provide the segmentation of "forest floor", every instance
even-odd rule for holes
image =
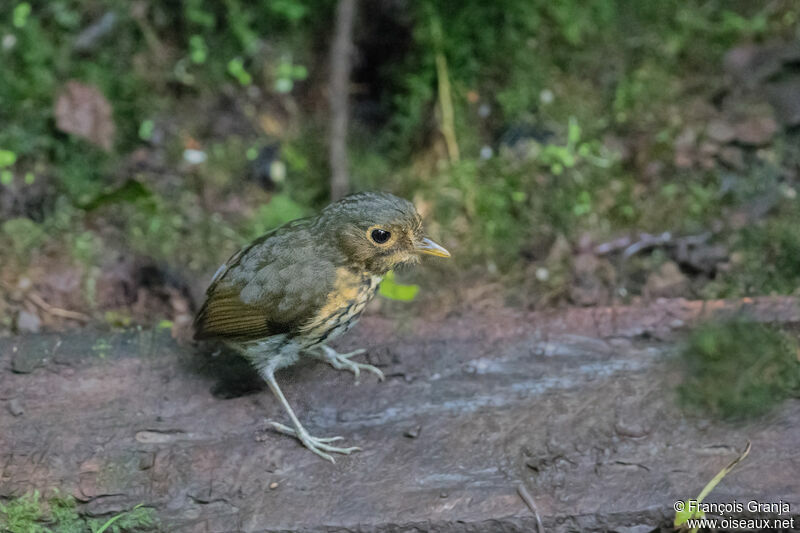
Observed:
[[[708,496],[708,501],[788,502],[796,518],[800,504],[797,482],[800,399],[788,400],[766,417],[738,424],[682,413],[674,390],[683,372],[675,357],[687,329],[701,322],[747,315],[752,321],[795,326],[800,322],[800,302],[788,296],[730,301],[660,300],[649,305],[583,308],[528,312],[510,309],[391,320],[373,312],[341,344],[342,348],[366,347],[368,361],[382,368],[388,379],[380,384],[367,375],[354,388],[353,377],[322,364],[302,364],[278,375],[288,399],[313,434],[345,436],[345,442],[364,450],[329,464],[286,437],[267,430],[267,419],[284,420],[283,410],[240,358],[177,342],[164,329],[99,332],[88,330],[0,338],[0,497],[8,498],[38,489],[43,495],[55,488],[75,498],[81,516],[110,516],[141,504],[153,510],[162,530],[172,532],[351,531],[536,532],[538,514],[545,531],[610,531],[638,533],[670,528],[674,501],[692,498],[751,442],[752,453]]]
[[[571,108],[583,95],[568,73],[553,74],[554,105],[570,111],[527,117],[492,125],[496,117],[476,126],[469,158],[453,164],[442,158],[438,136],[400,167],[378,153],[358,122],[354,123],[352,173],[353,189],[384,188],[413,200],[423,214],[430,234],[454,253],[452,261],[431,261],[413,273],[399,273],[405,281],[419,284],[421,305],[441,309],[485,306],[486,300],[523,309],[638,304],[662,297],[708,299],[797,293],[800,279],[796,266],[800,258],[798,187],[800,171],[800,71],[800,47],[792,40],[736,45],[713,59],[706,75],[682,71],[640,75],[669,75],[675,86],[654,103],[641,95],[646,111],[632,112],[637,119],[608,128],[609,103],[602,98],[587,109]],[[174,97],[147,137],[122,150],[100,170],[90,159],[37,169],[23,157],[0,193],[0,335],[64,330],[89,323],[103,327],[171,325],[183,329],[191,320],[212,273],[240,246],[283,222],[316,212],[328,202],[324,139],[305,130],[324,131],[325,120],[297,112],[286,118],[283,107],[297,109],[304,99],[224,88],[211,92]],[[96,104],[101,94],[69,83],[76,105],[65,108],[63,120],[80,120],[82,105]],[[473,120],[493,95],[483,93],[475,104],[467,90],[464,111]],[[77,158],[87,147],[70,145],[64,152]],[[494,155],[487,160],[477,154],[481,145]],[[663,85],[650,79],[654,92],[661,94]]]
[[[351,87],[350,176],[353,190],[385,189],[415,201],[431,236],[454,252],[451,261],[430,260],[397,278],[420,288],[413,302],[377,298],[342,347],[367,347],[369,361],[385,370],[386,383],[335,372],[325,365],[300,364],[277,377],[308,428],[319,435],[340,434],[365,450],[331,465],[267,428],[266,419],[285,419],[281,408],[243,361],[188,342],[191,322],[213,272],[238,248],[283,222],[318,212],[328,201],[327,16],[316,2],[268,2],[287,13],[266,15],[238,2],[55,2],[46,10],[19,1],[13,17],[0,18],[1,53],[15,75],[0,78],[0,95],[12,104],[0,135],[0,532],[12,518],[34,532],[85,533],[115,515],[120,531],[218,532],[237,531],[535,531],[537,511],[546,531],[608,531],[641,533],[672,524],[674,500],[692,498],[751,441],[753,451],[710,495],[715,501],[784,500],[798,515],[800,376],[795,355],[800,321],[800,52],[797,2],[681,2],[607,3],[614,17],[573,2],[508,2],[541,15],[537,28],[498,31],[475,13],[443,18],[450,74],[432,71],[443,52],[426,40],[430,14],[403,15],[405,2],[368,1],[357,42],[360,56]],[[728,366],[706,391],[708,407],[686,411],[681,391],[704,358],[685,350],[693,342]],[[771,408],[745,421],[721,421],[716,410],[727,400]],[[447,149],[441,105],[449,97],[455,110],[459,158]],[[728,317],[773,328],[744,338],[714,326]],[[505,3],[473,2],[473,8],[512,23],[534,20],[505,12]],[[161,525],[130,511],[140,503]],[[452,84],[450,97],[440,93],[441,76]],[[691,341],[710,322],[712,334]]]

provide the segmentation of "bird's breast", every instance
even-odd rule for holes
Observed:
[[[360,273],[344,268],[338,268],[333,289],[328,295],[325,303],[316,314],[302,329],[301,335],[305,340],[304,344],[308,347],[330,340],[344,333],[354,325],[370,300],[374,297],[382,278],[368,273]]]

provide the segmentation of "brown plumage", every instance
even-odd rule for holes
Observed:
[[[216,273],[207,292],[207,297],[195,320],[196,339],[218,338],[231,345],[251,361],[287,410],[295,428],[273,422],[273,426],[283,432],[296,436],[310,449],[325,459],[334,460],[327,452],[350,453],[358,448],[338,448],[330,445],[331,439],[320,439],[310,436],[299,422],[283,396],[274,378],[275,370],[293,364],[303,353],[321,358],[339,369],[348,369],[358,376],[360,369],[372,372],[382,379],[383,373],[374,366],[352,362],[349,358],[363,351],[340,355],[324,344],[352,327],[369,301],[375,294],[382,277],[399,264],[418,262],[421,253],[448,257],[448,252],[424,236],[420,216],[410,202],[386,193],[359,193],[347,197],[325,208],[317,216],[293,221],[261,237],[232,256]]]

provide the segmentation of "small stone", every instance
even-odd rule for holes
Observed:
[[[16,325],[18,333],[38,333],[41,329],[41,319],[36,314],[23,310],[18,313]]]
[[[716,143],[705,141],[700,144],[698,151],[698,161],[702,169],[703,168],[709,170],[715,167],[715,162],[714,157],[719,151],[719,147]]]
[[[651,298],[664,297],[674,297],[681,296],[688,288],[689,284],[689,280],[680,270],[677,264],[670,260],[662,265],[656,272],[652,272],[648,277],[644,289],[645,295]]]
[[[204,151],[196,149],[186,149],[183,153],[183,157],[185,161],[193,165],[197,165],[203,163],[207,160],[207,155]]]
[[[2,39],[2,46],[3,50],[11,50],[15,46],[17,42],[17,37],[12,34],[5,34]]]
[[[768,144],[772,139],[778,130],[778,126],[775,120],[768,116],[757,116],[748,118],[736,125],[736,140],[743,144],[755,146],[762,146]]]
[[[409,429],[404,432],[404,436],[408,438],[414,439],[418,437],[421,431],[421,426],[416,426],[416,427]]]
[[[621,436],[632,438],[640,438],[646,436],[650,431],[648,428],[639,423],[625,420],[620,418],[615,425],[615,432]]]
[[[736,132],[733,126],[725,120],[717,119],[713,119],[708,124],[706,131],[707,137],[720,144],[724,144],[733,140],[736,136]]]
[[[572,274],[573,278],[569,293],[570,299],[575,304],[584,306],[595,305],[604,305],[610,297],[611,288],[615,283],[615,271],[613,266],[605,259],[590,253],[580,253],[573,259],[572,268]]]
[[[16,417],[22,416],[24,413],[24,409],[21,404],[18,398],[12,398],[8,403],[7,407],[10,414]]]
[[[278,482],[271,482],[269,485],[269,489],[272,490],[278,488],[279,484]]]
[[[155,453],[143,453],[140,457],[138,466],[140,470],[147,470],[153,467],[155,459]]]
[[[681,168],[688,168],[693,166],[697,141],[697,133],[692,127],[687,127],[674,139],[674,148],[675,152],[674,161],[675,165]]]
[[[800,46],[795,42],[785,43],[774,41],[763,45],[747,44],[733,48],[726,53],[723,59],[723,65],[726,72],[735,78],[737,82],[749,88],[753,88],[766,81],[777,76],[783,70],[789,70],[788,66],[800,60]]]
[[[12,372],[19,374],[29,374],[33,372],[38,368],[45,366],[48,360],[46,354],[14,350],[11,360],[11,366]]]
[[[778,118],[784,126],[793,127],[800,125],[800,76],[794,75],[793,77],[768,84],[766,88],[769,101],[772,105]]]
[[[735,170],[744,170],[745,166],[744,154],[741,148],[734,146],[726,146],[721,148],[717,156],[720,161],[727,166]]]
[[[677,250],[674,259],[681,264],[686,266],[695,271],[713,274],[717,269],[719,264],[728,260],[730,254],[728,250],[725,246],[718,244],[708,244],[702,246],[692,247]]]

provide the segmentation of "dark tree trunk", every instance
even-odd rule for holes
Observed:
[[[349,110],[348,102],[349,98],[349,81],[352,64],[352,34],[356,8],[354,0],[340,0],[337,8],[335,32],[330,54],[331,67],[330,90],[329,97],[331,112],[330,143],[331,189],[331,200],[338,200],[349,192],[349,165],[347,151],[347,137]]]

